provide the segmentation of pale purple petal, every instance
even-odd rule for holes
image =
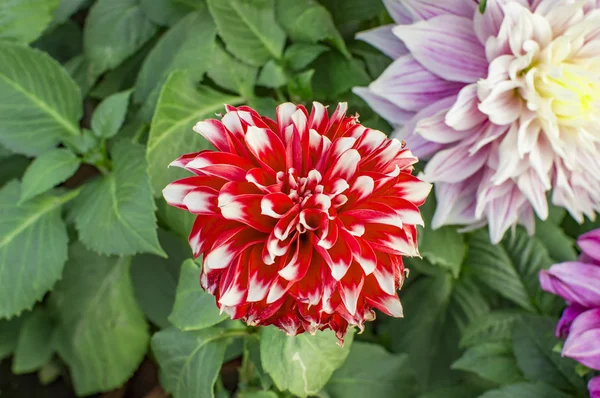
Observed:
[[[577,361],[586,366],[593,369],[600,370],[600,308],[596,308],[585,312],[578,316],[573,322],[571,326],[569,335],[566,339],[562,354]]]
[[[477,6],[474,1],[468,0],[401,0],[404,6],[412,13],[414,21],[423,20],[427,20],[440,15],[447,15],[447,14],[465,17],[471,19],[475,13]]]
[[[430,182],[435,182],[456,183],[464,180],[470,177],[482,168],[487,160],[488,154],[488,150],[482,150],[473,155],[468,155],[468,143],[463,143],[444,150],[436,154],[427,164],[424,171],[423,180]]]
[[[447,125],[445,121],[447,112],[449,111],[443,110],[432,116],[424,118],[418,122],[415,128],[415,133],[432,142],[443,144],[447,144],[459,141],[473,135],[475,133],[470,130],[458,131]]]
[[[564,311],[557,325],[555,330],[555,334],[557,338],[565,339],[569,334],[571,326],[574,320],[581,314],[590,309],[577,304],[572,304],[567,307]]]
[[[484,48],[475,35],[472,20],[454,15],[444,15],[410,25],[401,25],[394,28],[394,33],[403,41],[417,60],[435,74],[447,80],[468,83],[472,83],[487,75],[488,64]]]
[[[379,115],[391,124],[396,126],[403,125],[409,121],[414,117],[415,113],[403,109],[392,103],[386,99],[374,93],[368,87],[354,87],[352,92],[362,98],[372,109],[376,109]]]
[[[600,262],[600,229],[596,229],[591,231],[580,236],[577,242],[583,253],[597,262]]]
[[[445,121],[447,125],[452,127],[457,130],[468,130],[482,123],[487,120],[487,116],[479,111],[478,107],[477,84],[471,84],[466,86],[461,90],[455,103],[446,115]]]
[[[504,234],[510,227],[518,223],[520,214],[520,209],[526,201],[525,197],[514,183],[510,182],[505,182],[510,188],[508,194],[495,196],[494,190],[503,190],[503,186],[494,186],[487,192],[490,197],[497,196],[493,199],[488,201],[485,207],[486,218],[488,219],[488,227],[490,235],[490,239],[493,244],[497,244],[501,241]],[[481,203],[486,203],[486,200],[480,200]]]
[[[474,21],[474,29],[477,37],[484,46],[490,36],[497,36],[500,30],[504,17],[502,6],[507,0],[487,0],[486,10],[483,14],[479,13],[475,14]]]
[[[437,76],[426,69],[411,55],[406,55],[399,58],[390,65],[382,75],[369,86],[372,92],[380,96],[384,97],[391,102],[404,109],[411,111],[418,111],[444,98],[457,94],[463,86],[461,83],[447,81]]]
[[[589,308],[600,307],[600,267],[594,265],[577,262],[566,262],[554,265],[548,270],[541,271],[539,276],[542,289],[546,291],[559,296],[571,303],[576,303]]]
[[[481,172],[465,180],[455,184],[441,183],[435,184],[437,207],[432,222],[432,228],[436,229],[445,225],[464,224],[470,224],[475,222],[476,193],[481,177]]]
[[[403,4],[402,0],[383,0],[383,2],[390,15],[395,22],[399,24],[409,24],[413,22],[413,15],[407,7]]]
[[[392,31],[395,25],[385,25],[361,32],[356,35],[356,39],[361,40],[369,44],[393,59],[399,58],[400,56],[405,55],[409,52],[404,44]]]
[[[600,376],[598,376],[591,379],[588,384],[588,389],[590,394],[590,398],[600,398]]]

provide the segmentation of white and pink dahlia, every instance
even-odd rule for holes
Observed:
[[[323,105],[314,102],[311,114],[302,106],[286,103],[278,106],[276,122],[260,115],[250,107],[226,107],[227,113],[220,119],[199,122],[194,129],[212,143],[216,150],[187,154],[171,163],[196,175],[172,183],[163,190],[167,203],[197,215],[189,240],[195,256],[203,255],[201,281],[202,288],[216,297],[218,307],[235,319],[241,319],[252,325],[275,325],[291,335],[331,328],[342,342],[348,325],[363,327],[364,322],[374,319],[373,307],[395,317],[402,316],[402,308],[396,292],[406,276],[401,256],[418,255],[416,225],[423,223],[418,207],[424,203],[431,186],[411,175],[416,158],[396,139],[388,139],[382,132],[363,127],[355,116],[346,116],[347,104],[341,103],[330,117]]]
[[[552,203],[565,208],[581,223],[586,216],[592,219],[600,208],[600,0],[488,0],[486,12],[481,15],[474,0],[385,0],[388,10],[397,23],[362,33],[358,36],[396,60],[367,88],[356,88],[355,92],[367,101],[370,106],[398,128],[394,136],[405,140],[416,155],[429,160],[424,172],[424,179],[435,183],[438,206],[432,223],[434,228],[448,224],[465,225],[472,228],[488,224],[492,240],[497,243],[509,227],[519,223],[532,232],[534,225],[534,211],[542,220],[548,217],[547,195],[550,190]]]

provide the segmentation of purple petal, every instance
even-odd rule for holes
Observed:
[[[415,133],[422,136],[426,139],[430,141],[442,144],[446,144],[456,142],[473,135],[473,132],[469,130],[462,131],[458,131],[449,126],[445,122],[447,111],[443,110],[434,115],[433,116],[421,119],[417,124],[415,128]]]
[[[468,0],[402,0],[402,3],[409,11],[413,16],[413,21],[423,20],[427,20],[440,15],[447,15],[447,14],[460,16],[472,19],[477,7],[474,1]]]
[[[600,267],[593,265],[577,262],[566,262],[554,265],[548,270],[541,271],[539,277],[542,289],[546,291],[562,297],[570,303],[576,303],[589,308],[600,307]]]
[[[504,13],[502,6],[505,2],[505,0],[487,0],[486,10],[483,14],[479,13],[476,13],[474,19],[474,27],[475,33],[481,43],[485,45],[489,37],[498,35],[502,23],[504,19]]]
[[[404,109],[411,111],[418,111],[440,100],[457,94],[464,85],[460,83],[447,81],[435,75],[426,69],[411,55],[406,55],[399,58],[390,65],[379,78],[372,83],[369,87],[373,92],[385,98],[391,102]]]
[[[590,398],[600,398],[600,376],[599,376],[592,378],[588,384],[588,389],[590,394]]]
[[[576,304],[572,304],[565,309],[556,327],[555,332],[556,337],[561,339],[565,339],[569,334],[571,326],[574,320],[582,313],[590,309]]]
[[[600,229],[596,229],[586,233],[580,236],[577,242],[583,253],[595,260],[596,262],[600,262]]]
[[[600,308],[587,311],[578,316],[572,324],[569,335],[565,343],[563,350],[562,355],[576,360],[586,366],[593,369],[600,370]]]
[[[403,109],[392,103],[386,99],[372,92],[369,88],[363,87],[354,87],[352,92],[362,98],[369,106],[391,124],[396,126],[403,125],[413,118],[414,113]]]
[[[473,128],[487,120],[487,115],[486,115],[479,111],[478,106],[479,100],[477,94],[477,84],[474,83],[466,86],[461,90],[455,103],[451,109],[448,112],[445,120],[447,124],[457,130],[467,130]]]
[[[409,24],[413,22],[413,15],[410,11],[406,6],[402,4],[401,0],[383,0],[383,2],[393,20],[399,24]]]
[[[409,52],[404,44],[392,31],[395,25],[385,25],[366,31],[360,32],[356,35],[356,39],[364,41],[377,49],[389,57],[393,59],[399,58],[400,56],[405,55]]]
[[[401,25],[394,28],[394,33],[403,41],[417,60],[431,71],[446,80],[468,83],[473,83],[487,75],[488,65],[484,47],[479,41],[474,32],[472,19],[451,15],[441,15],[428,20],[409,25]]]
[[[424,170],[424,174],[423,179],[429,182],[434,182],[457,183],[470,177],[482,168],[487,161],[489,150],[485,149],[478,152],[472,155],[468,155],[468,150],[469,142],[462,143],[464,144],[457,145],[437,153],[427,164]]]
[[[475,214],[477,188],[481,177],[481,172],[459,183],[454,184],[442,183],[435,184],[435,188],[437,204],[436,210],[432,222],[432,228],[436,229],[445,225],[464,224],[470,224],[476,221]]]

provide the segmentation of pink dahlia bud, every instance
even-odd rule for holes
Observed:
[[[562,355],[576,360],[582,364],[592,369],[600,370],[600,308],[596,308],[585,312],[580,315],[573,321],[569,335],[565,342]]]
[[[588,389],[590,393],[590,398],[600,398],[600,376],[599,376],[592,378],[588,384]]]
[[[396,60],[367,88],[356,88],[355,92],[366,100],[374,110],[398,127],[395,136],[406,141],[416,155],[429,160],[423,179],[435,183],[438,205],[432,226],[459,224],[475,227],[487,224],[493,241],[497,243],[511,226],[520,223],[532,231],[535,224],[534,214],[545,220],[548,215],[547,195],[556,206],[565,207],[576,220],[593,219],[600,206],[600,0],[565,1],[547,0],[487,0],[487,7],[483,15],[473,0],[383,0],[397,24],[379,27],[358,36]]]
[[[276,122],[247,107],[226,107],[227,113],[220,119],[199,122],[194,129],[212,143],[217,150],[186,154],[171,164],[196,174],[166,186],[163,193],[167,203],[197,215],[189,240],[195,256],[203,255],[201,286],[216,298],[218,307],[235,319],[241,319],[252,325],[275,325],[291,335],[331,328],[342,341],[348,325],[363,327],[364,322],[374,319],[373,307],[391,316],[402,317],[402,307],[396,293],[404,278],[403,256],[418,256],[416,226],[423,223],[418,207],[423,204],[431,187],[410,174],[417,159],[396,139],[390,140],[382,132],[363,127],[356,116],[346,117],[347,104],[341,102],[330,118],[324,105],[314,102],[311,114],[302,106],[286,103],[278,106]]]

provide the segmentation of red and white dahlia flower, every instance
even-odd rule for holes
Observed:
[[[275,325],[291,335],[331,328],[341,341],[349,324],[363,328],[364,322],[374,319],[373,307],[391,316],[402,316],[402,307],[396,292],[404,280],[405,272],[401,255],[418,256],[416,226],[423,223],[418,207],[424,203],[431,187],[410,174],[417,160],[398,139],[388,139],[382,132],[363,127],[355,116],[346,117],[347,104],[341,102],[330,118],[324,105],[315,102],[310,116],[305,107],[287,103],[278,106],[276,122],[247,107],[226,107],[227,113],[219,120],[200,121],[193,129],[212,143],[217,150],[187,154],[173,162],[173,166],[182,167],[197,175],[171,183],[162,192],[169,204],[197,215],[189,240],[195,256],[203,255],[201,286],[216,298],[218,307],[235,319],[241,319],[251,325]]]
[[[548,217],[547,192],[552,190],[552,202],[567,209],[580,223],[586,215],[592,219],[600,208],[600,0],[487,0],[486,12],[481,15],[474,0],[384,0],[396,23],[359,34],[360,38],[375,46],[395,60],[385,72],[367,88],[356,88],[355,92],[391,123],[401,126],[394,135],[406,141],[417,156],[430,160],[425,170],[424,179],[435,183],[438,207],[432,223],[434,228],[449,224],[460,224],[475,227],[488,224],[492,240],[497,243],[509,227],[521,222],[531,233],[534,227],[534,211],[542,220]]]

